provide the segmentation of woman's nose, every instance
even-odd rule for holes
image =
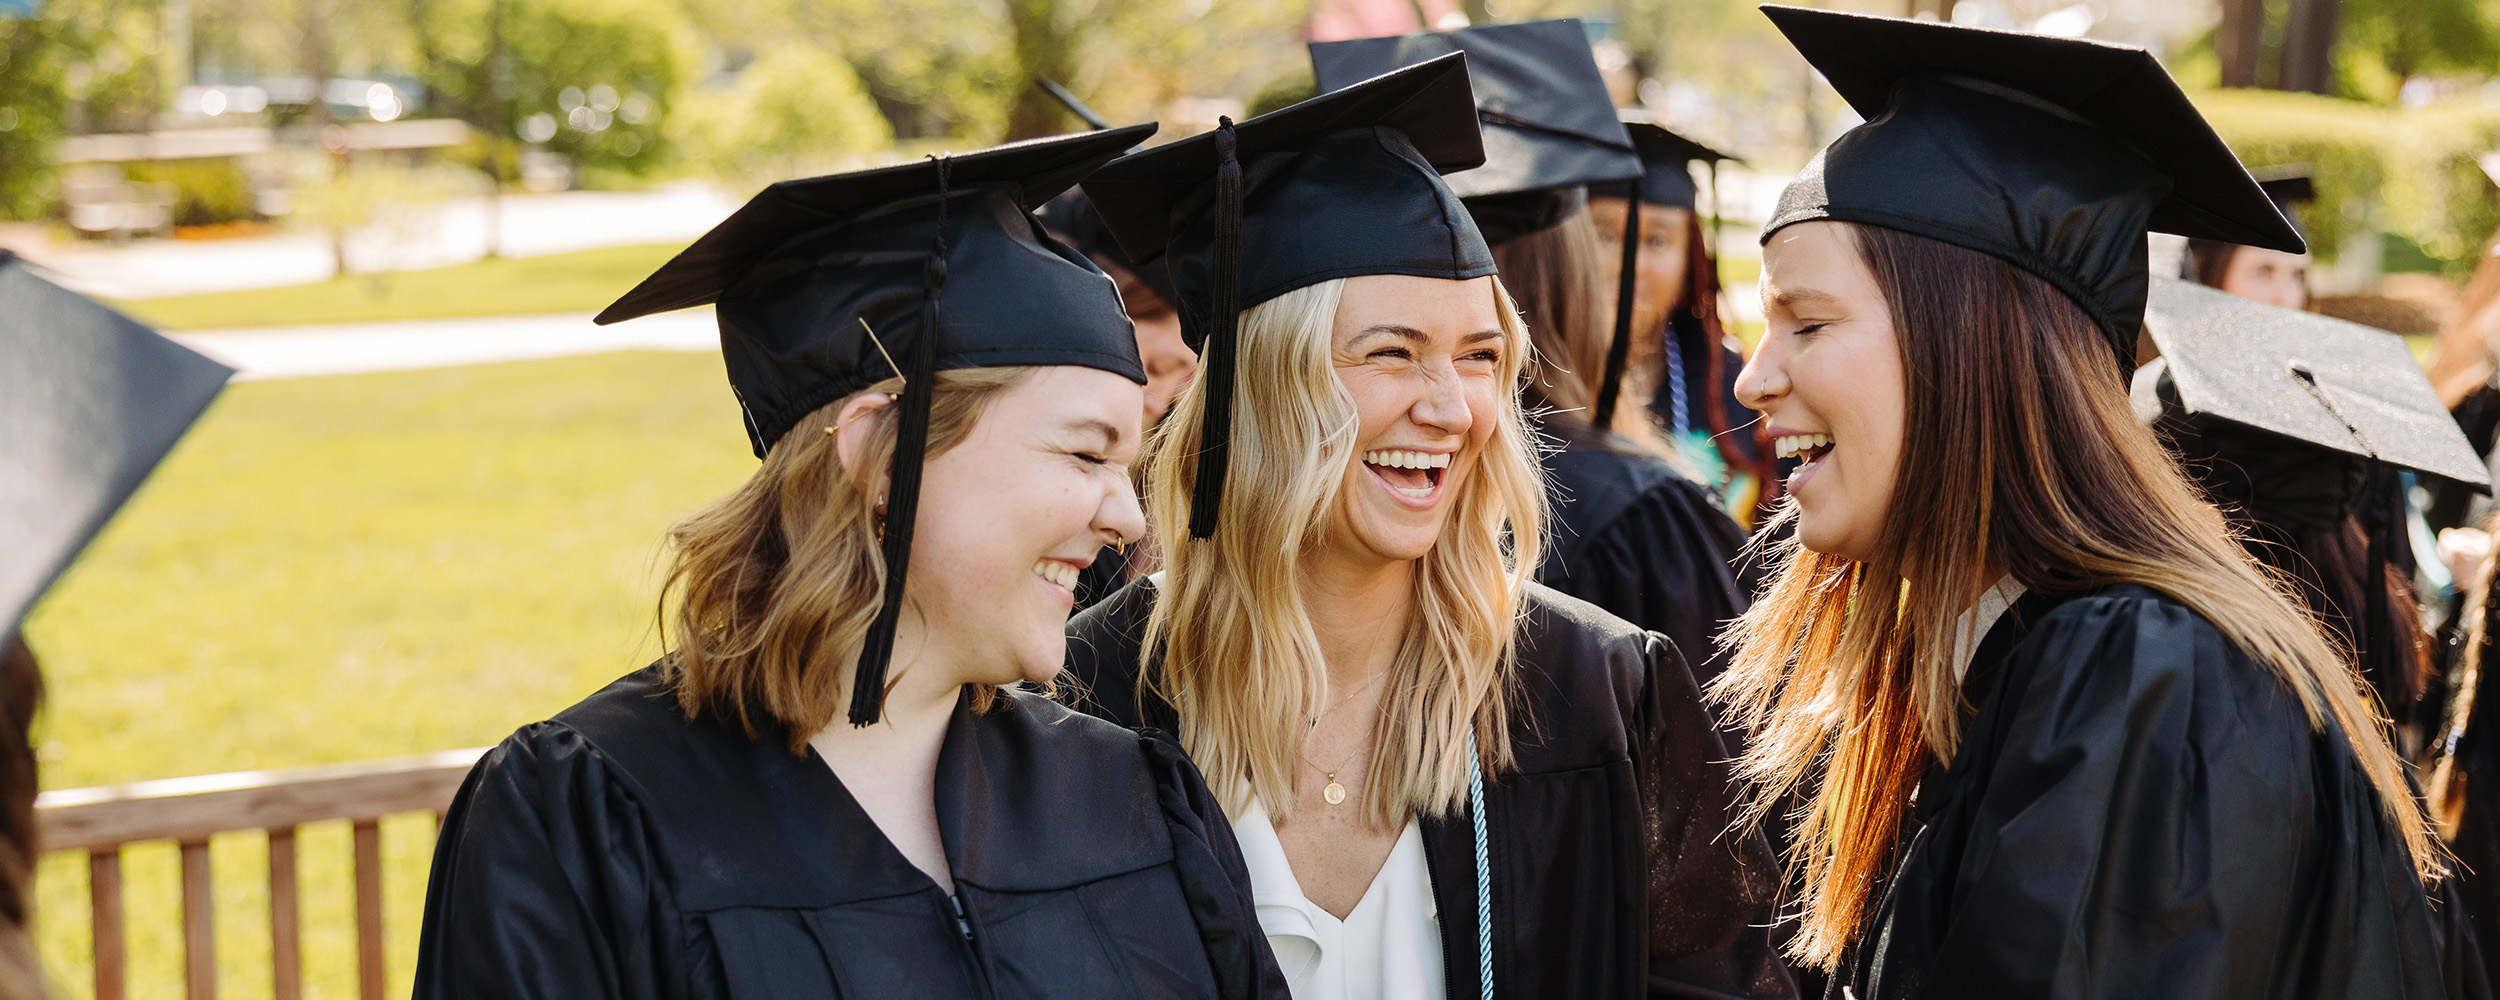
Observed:
[[[1780,364],[1780,352],[1775,341],[1776,334],[1765,337],[1753,356],[1740,371],[1735,386],[1737,400],[1746,407],[1759,411],[1767,410],[1786,390],[1787,382]]]
[[[1134,543],[1144,538],[1148,527],[1135,489],[1123,487],[1112,491],[1098,510],[1094,528],[1112,544],[1123,545]]]

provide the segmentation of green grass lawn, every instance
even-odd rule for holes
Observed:
[[[534,257],[489,259],[441,268],[354,276],[308,285],[117,302],[111,305],[161,329],[182,330],[596,311],[622,295],[684,247],[675,243],[619,247]]]
[[[716,354],[636,352],[439,370],[236,384],[32,615],[27,632],[45,667],[51,699],[36,731],[48,789],[241,769],[356,761],[492,743],[647,662],[657,650],[651,622],[664,528],[675,518],[736,486],[754,467]],[[308,997],[348,997],[355,993],[346,829],[310,828],[302,845]],[[265,858],[259,833],[225,836],[214,845],[223,994],[268,996]],[[133,997],[179,997],[181,974],[176,866],[171,847],[134,851],[126,863]],[[63,996],[84,997],[91,990],[84,864],[65,855],[46,860],[39,881],[40,941]],[[404,996],[410,980],[430,836],[423,816],[385,824],[391,981]]]

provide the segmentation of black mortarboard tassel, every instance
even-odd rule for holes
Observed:
[[[1148,266],[1163,262],[1174,288],[1185,340],[1202,355],[1198,388],[1206,396],[1189,528],[1193,537],[1210,537],[1217,525],[1229,454],[1239,312],[1289,292],[1335,278],[1389,273],[1461,280],[1495,273],[1489,249],[1439,171],[1475,166],[1483,158],[1463,56],[1453,54],[1201,135],[1122,157],[1085,179],[1084,190],[1129,259]]]
[[[1243,205],[1237,131],[1232,120],[1221,117],[1214,139],[1218,157],[1215,185],[1213,250],[1209,310],[1210,329],[1202,348],[1202,378],[1206,394],[1189,529],[1192,538],[1211,538],[1218,518],[1227,470],[1237,354],[1236,344],[1239,318],[1240,250]]]
[[[1826,219],[1886,227],[1990,254],[2044,279],[2075,301],[2099,326],[2113,349],[2113,369],[2122,379],[2131,371],[2149,276],[2146,230],[2303,253],[2305,244],[2152,55],[2134,46],[1795,7],[1764,6],[1763,11],[1865,121],[1819,153],[1783,193],[1762,239],[1795,222]]]
[[[774,184],[600,315],[600,322],[616,322],[668,309],[717,301],[725,364],[759,458],[814,411],[893,376],[904,379],[895,412],[897,431],[880,543],[886,574],[879,610],[864,638],[847,717],[856,726],[877,722],[906,587],[937,372],[958,368],[1069,365],[1097,368],[1145,384],[1133,333],[1110,279],[1083,254],[1048,237],[1029,212],[1154,130],[1148,125],[1015,144],[887,168]]]
[[[129,498],[222,389],[233,371],[101,305],[42,280],[6,250],[0,250],[0,301],[9,305],[0,323],[0,451],[0,614],[7,622],[0,635],[15,630],[33,605]]]

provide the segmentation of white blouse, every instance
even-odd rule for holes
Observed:
[[[1410,819],[1364,896],[1342,921],[1305,897],[1274,827],[1255,797],[1246,811],[1232,821],[1251,878],[1257,918],[1296,1000],[1438,1000],[1446,995],[1438,914],[1418,824]]]

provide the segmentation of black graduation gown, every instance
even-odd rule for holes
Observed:
[[[687,720],[647,667],[547,721],[523,728],[478,763],[448,813],[431,874],[414,994],[417,1000],[481,1000],[506,997],[699,998],[1286,998],[1286,989],[1256,923],[1245,869],[1228,825],[1184,756],[1169,744],[1082,717],[1040,696],[1011,691],[986,715],[958,707],[937,765],[936,811],[956,891],[954,899],[899,854],[814,751],[795,757],[776,733],[758,741],[710,720]]]
[[[1502,998],[1715,998],[1792,996],[1795,989],[1767,938],[1779,876],[1760,836],[1734,837],[1726,756],[1681,657],[1670,643],[1572,597],[1533,584],[1519,640],[1519,675],[1511,721],[1516,770],[1486,776],[1495,995]],[[1175,712],[1137,681],[1141,637],[1157,594],[1154,577],[1141,578],[1071,623],[1070,666],[1081,709],[1123,724],[1178,731]],[[1479,996],[1472,822],[1464,812],[1420,820],[1440,923],[1448,996]]]
[[[1658,458],[1564,436],[1562,447],[1543,457],[1554,519],[1538,582],[1587,601],[1642,628],[1661,633],[1689,655],[1696,684],[1705,686],[1723,670],[1728,654],[1714,642],[1717,630],[1749,608],[1751,594],[1737,582],[1733,565],[1745,542],[1740,528],[1701,487]]]
[[[1903,852],[1840,977],[1861,1000],[2079,998],[2437,998],[2444,995],[2437,931],[2424,889],[2348,744],[2337,732],[2312,733],[2296,699],[2274,673],[2224,641],[2219,630],[2176,600],[2140,586],[2116,585],[2063,600],[2033,593],[2015,604],[1978,646],[1962,688],[1973,712],[1950,764],[1931,767],[1917,791]]]

